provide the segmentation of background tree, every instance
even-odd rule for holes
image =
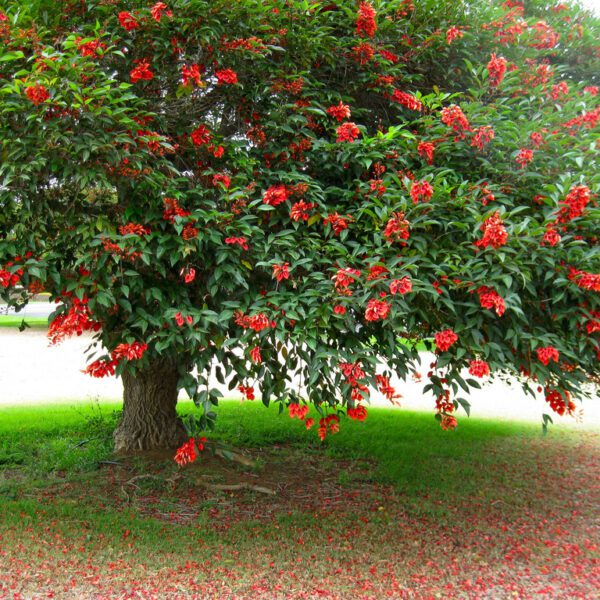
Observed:
[[[474,377],[517,376],[528,392],[537,387],[557,413],[574,412],[572,397],[597,377],[600,322],[597,190],[599,22],[575,6],[542,2],[286,2],[173,0],[169,3],[109,0],[60,2],[32,1],[6,5],[0,16],[0,128],[2,147],[0,202],[0,282],[4,299],[18,307],[43,288],[59,303],[49,330],[51,341],[92,330],[99,355],[86,367],[91,376],[123,375],[124,417],[114,436],[117,451],[177,446],[187,437],[174,409],[182,387],[202,410],[197,427],[211,426],[220,392],[208,387],[210,369],[250,398],[259,392],[265,405],[274,400],[311,426],[306,401],[323,415],[317,427],[320,438],[336,431],[341,414],[364,420],[369,390],[377,387],[393,402],[390,375],[420,377],[418,344],[423,341],[438,354],[426,377],[424,391],[433,393],[442,427],[456,427],[455,409],[469,404],[459,394],[479,385]]]

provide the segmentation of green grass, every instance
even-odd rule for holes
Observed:
[[[540,532],[556,521],[570,537],[555,540],[584,547],[596,509],[592,491],[597,452],[597,434],[555,426],[544,438],[538,425],[461,418],[458,430],[444,433],[431,414],[372,408],[365,424],[342,419],[340,432],[322,442],[300,422],[256,402],[223,401],[218,410],[217,429],[207,437],[243,449],[258,462],[253,471],[203,453],[195,464],[179,469],[170,453],[145,457],[113,457],[111,439],[121,405],[112,401],[86,405],[19,406],[0,409],[0,561],[10,559],[17,570],[7,580],[26,597],[41,597],[71,581],[69,570],[90,564],[114,590],[114,597],[126,596],[134,583],[141,586],[140,597],[154,597],[142,586],[178,581],[182,590],[191,584],[185,561],[194,561],[193,576],[201,597],[273,598],[272,586],[309,590],[332,588],[331,597],[361,597],[362,574],[393,564],[393,576],[408,586],[426,564],[435,564],[438,573],[450,573],[454,558],[471,577],[498,577],[513,571],[513,562],[499,576],[496,569],[514,543],[513,524],[518,523],[522,545],[529,549],[527,569],[548,569],[546,549],[540,541]],[[206,489],[200,482],[224,483],[249,482],[280,490],[275,497],[246,491],[230,492]],[[398,597],[389,580],[373,574],[369,584],[377,586],[369,597]],[[415,597],[450,597],[441,580],[430,588],[415,588]],[[72,597],[93,597],[97,590],[78,578],[79,587]],[[180,412],[195,410],[190,402],[182,402]],[[222,587],[208,594],[205,581]],[[267,590],[257,596],[254,585]],[[585,548],[582,559],[593,560]]]
[[[16,315],[0,315],[0,327],[13,328],[18,328],[22,326],[23,322],[28,326],[32,328],[48,328],[48,321],[47,317],[24,317]]]

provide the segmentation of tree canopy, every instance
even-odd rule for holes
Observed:
[[[574,412],[573,396],[589,393],[586,384],[596,381],[600,354],[600,292],[598,135],[599,21],[575,5],[542,1],[451,1],[321,2],[172,0],[168,3],[112,0],[30,1],[6,4],[0,15],[0,290],[5,300],[19,307],[43,289],[59,304],[48,331],[52,341],[91,330],[99,352],[86,367],[91,376],[147,373],[165,361],[177,365],[177,382],[204,411],[198,423],[210,426],[220,392],[208,388],[210,370],[252,399],[276,400],[309,425],[306,400],[323,415],[317,428],[321,438],[336,430],[341,413],[364,420],[369,390],[377,388],[393,401],[399,391],[390,386],[390,376],[422,378],[443,427],[454,428],[462,393],[479,386],[478,378],[512,375],[529,391],[539,390],[557,413]],[[431,368],[422,373],[418,352],[423,343],[437,354]]]

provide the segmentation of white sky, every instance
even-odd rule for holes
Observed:
[[[600,15],[600,0],[581,0],[582,4],[588,8],[595,10],[596,13]]]

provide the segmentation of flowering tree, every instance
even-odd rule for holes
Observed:
[[[393,402],[398,395],[390,376],[422,378],[443,428],[454,428],[462,391],[479,385],[477,378],[516,375],[526,390],[543,394],[553,410],[561,414],[574,412],[573,398],[597,377],[600,352],[600,293],[598,134],[599,23],[577,7],[540,1],[491,3],[394,0],[383,2],[321,2],[172,0],[153,4],[141,0],[29,1],[0,11],[0,130],[2,142],[0,201],[0,289],[6,301],[19,307],[43,289],[59,304],[48,331],[52,344],[69,335],[92,331],[97,352],[85,370],[92,376],[122,375],[125,413],[114,437],[117,450],[178,447],[187,436],[175,413],[178,391],[184,389],[202,410],[196,425],[212,425],[219,392],[208,387],[210,369],[250,399],[279,402],[309,427],[308,402],[322,415],[316,428],[321,439],[337,430],[341,416],[364,420],[370,390],[377,388]],[[424,343],[437,354],[428,372],[420,375],[418,344]],[[195,454],[193,441],[179,455],[183,461]]]

